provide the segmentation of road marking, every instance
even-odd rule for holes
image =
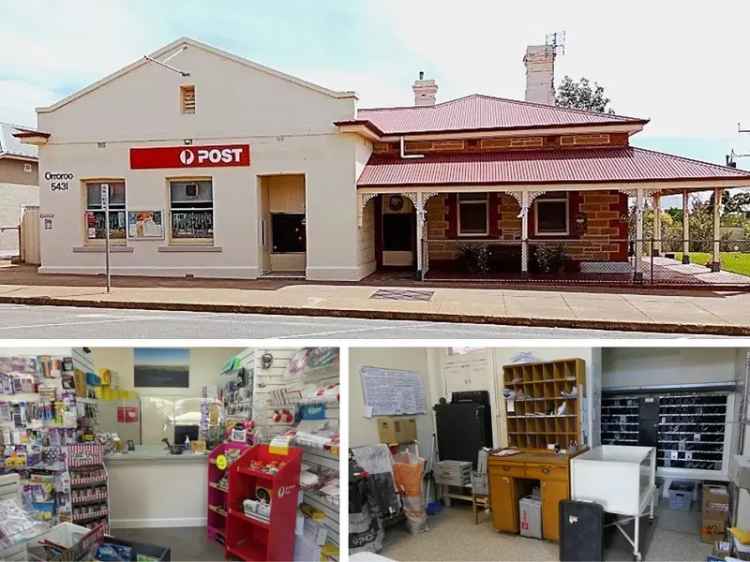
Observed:
[[[0,326],[0,330],[9,330],[22,329],[41,328],[62,327],[73,326],[88,325],[101,324],[114,323],[131,322],[131,319],[127,318],[128,319],[113,319],[97,321],[77,322],[73,321],[57,323],[33,324],[10,326]]]

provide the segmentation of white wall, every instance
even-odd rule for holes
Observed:
[[[427,352],[426,348],[351,348],[349,355],[350,359],[349,376],[349,439],[350,447],[363,446],[379,442],[375,418],[365,418],[364,413],[364,401],[360,373],[361,367],[377,367],[411,371],[420,375],[425,385],[428,413],[417,416],[417,429],[421,456],[431,460],[434,429],[434,420],[431,408],[431,392]]]
[[[737,375],[736,370],[737,353],[736,348],[719,348],[676,347],[672,348],[604,348],[602,358],[603,388],[685,384],[734,381]]]
[[[109,348],[99,347],[93,349],[94,364],[98,370],[103,368],[110,369],[117,377],[119,388],[126,390],[134,390],[142,396],[200,396],[202,387],[207,384],[216,384],[222,367],[228,359],[240,352],[243,348],[224,348],[196,347],[190,349],[190,369],[189,388],[137,388],[134,384],[134,348]]]

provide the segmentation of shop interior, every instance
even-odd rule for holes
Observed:
[[[295,560],[326,561],[339,559],[339,348],[84,348],[0,348],[0,560]]]
[[[349,547],[352,560],[701,560],[732,555],[744,558],[750,549],[741,531],[750,529],[749,474],[745,428],[750,349],[732,347],[710,348],[582,348],[397,348],[357,348],[350,350],[349,509]]]

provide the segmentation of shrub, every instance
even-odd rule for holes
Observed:
[[[491,253],[489,248],[483,244],[478,245],[474,244],[465,244],[459,246],[460,258],[464,268],[470,273],[490,273],[490,259]]]
[[[564,250],[562,245],[551,246],[541,245],[535,249],[535,258],[538,271],[545,273],[554,273],[560,271],[564,264],[565,258]]]

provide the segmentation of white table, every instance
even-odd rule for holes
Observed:
[[[624,446],[607,445],[594,448],[571,459],[571,496],[573,500],[594,502],[601,505],[606,512],[624,516],[612,524],[620,531],[633,548],[633,555],[636,560],[642,560],[642,555],[639,548],[640,517],[646,514],[653,520],[656,494],[655,476],[656,472],[656,450],[652,447]],[[629,536],[622,525],[632,520],[634,524],[634,538]]]

